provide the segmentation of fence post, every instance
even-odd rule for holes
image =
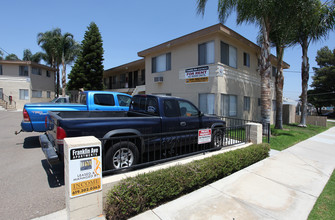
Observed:
[[[86,137],[64,138],[64,164],[65,186],[66,209],[67,215],[67,219],[91,219],[103,214],[102,182],[101,153],[102,155],[101,146],[101,142],[96,138],[92,136],[86,136]]]
[[[247,132],[249,132],[249,134],[247,134],[247,137],[249,137],[249,141],[253,143],[254,144],[258,144],[262,143],[262,124],[256,123],[247,123],[247,128],[248,126]]]

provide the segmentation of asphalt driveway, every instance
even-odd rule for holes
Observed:
[[[20,123],[22,119],[22,112],[14,112],[0,111],[0,165],[1,169],[0,178],[0,207],[1,219],[29,219],[45,215],[65,208],[65,195],[63,174],[62,170],[62,166],[51,168],[45,159],[40,147],[38,139],[39,133],[21,133],[15,136],[14,132],[20,129]]]

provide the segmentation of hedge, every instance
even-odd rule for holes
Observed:
[[[110,190],[107,196],[107,202],[105,210],[107,219],[126,219],[153,208],[200,188],[240,170],[265,158],[268,157],[270,148],[268,144],[259,144],[213,156],[205,159],[194,161],[184,165],[180,165],[140,175],[122,180],[121,182]]]

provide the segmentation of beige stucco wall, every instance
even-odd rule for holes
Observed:
[[[26,62],[22,62],[22,65],[19,61],[12,64],[5,63],[1,63],[3,72],[3,75],[0,75],[0,88],[3,88],[3,94],[7,96],[12,96],[13,101],[16,101],[16,110],[22,110],[24,104],[31,102],[48,102],[52,100],[55,96],[55,85],[54,81],[55,73],[49,69],[50,77],[46,77],[46,72],[48,67],[43,68],[43,65],[37,65],[36,67],[41,69],[42,75],[38,75],[32,74],[32,66],[34,65],[28,64],[28,76],[19,76],[19,66],[23,65],[27,65]],[[25,100],[20,100],[20,89],[24,89],[28,90],[29,99]],[[37,90],[42,91],[42,98],[32,98],[32,90]],[[47,98],[47,92],[50,91],[50,98]]]
[[[215,94],[215,113],[220,115],[221,111],[221,94],[237,95],[237,118],[260,120],[260,106],[258,106],[258,99],[261,95],[260,80],[260,76],[257,71],[258,65],[257,50],[242,43],[236,39],[234,39],[223,33],[218,32],[195,39],[174,47],[167,47],[157,53],[151,54],[145,57],[146,81],[146,94],[170,94],[174,96],[178,96],[189,100],[199,107],[199,93],[211,93]],[[215,51],[215,64],[208,64],[210,71],[209,82],[205,83],[190,83],[186,84],[183,74],[186,68],[198,67],[198,45],[210,41],[214,41]],[[220,42],[222,41],[237,48],[237,69],[225,65],[220,63]],[[157,56],[171,52],[171,70],[158,73],[152,73],[152,57]],[[243,111],[244,96],[250,96],[250,112]],[[249,53],[250,57],[250,67],[243,66],[243,52]],[[154,77],[163,76],[163,83],[154,83]],[[216,71],[219,66],[223,67],[224,71],[222,75],[218,75]],[[272,90],[272,100],[275,100],[273,88]],[[273,121],[273,111],[271,111],[271,121]],[[274,88],[272,81],[271,87]]]

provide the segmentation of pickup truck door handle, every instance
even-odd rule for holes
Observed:
[[[182,127],[186,126],[186,122],[180,122],[180,126],[184,126]]]

